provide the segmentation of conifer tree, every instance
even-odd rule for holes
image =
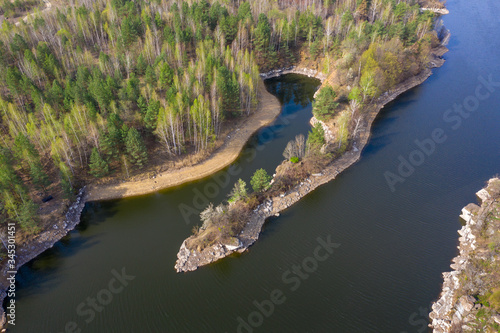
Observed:
[[[131,128],[128,132],[125,143],[126,150],[128,159],[130,163],[135,165],[140,168],[144,167],[148,161],[148,157],[146,147],[142,138],[139,133],[135,128]]]
[[[90,173],[95,177],[100,178],[108,174],[109,172],[109,168],[108,164],[101,156],[99,152],[96,147],[94,147],[91,154],[89,167],[90,169]]]

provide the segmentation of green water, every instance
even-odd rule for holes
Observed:
[[[462,207],[475,200],[474,194],[489,177],[500,172],[500,150],[500,88],[492,92],[468,118],[451,122],[443,118],[447,110],[474,94],[480,75],[500,81],[499,3],[492,0],[448,1],[449,14],[443,20],[452,33],[446,64],[422,85],[401,96],[383,110],[374,124],[372,137],[359,162],[340,175],[336,180],[320,188],[266,224],[260,240],[240,257],[231,257],[192,273],[176,274],[173,268],[179,246],[199,221],[194,214],[181,214],[180,206],[197,210],[209,201],[217,203],[224,199],[238,177],[248,181],[255,169],[264,167],[270,174],[282,159],[281,154],[288,140],[309,130],[310,101],[319,81],[294,75],[268,81],[268,89],[279,97],[283,104],[283,113],[274,125],[259,132],[249,143],[231,172],[223,171],[205,180],[145,197],[88,205],[77,229],[53,248],[23,268],[18,275],[17,321],[11,332],[62,332],[74,326],[84,332],[239,332],[275,332],[425,332],[430,303],[438,297],[442,281],[441,271],[449,270],[450,260],[456,253],[459,224],[458,216]],[[385,171],[397,173],[399,155],[406,159],[418,148],[414,140],[426,140],[437,127],[447,136],[422,163],[392,191],[384,176]],[[325,251],[317,252],[318,240],[328,238],[341,245],[327,256]],[[117,292],[119,280],[113,280],[123,269],[130,277]],[[91,308],[92,298],[100,298],[107,305]],[[314,260],[315,254],[323,255],[324,261]]]

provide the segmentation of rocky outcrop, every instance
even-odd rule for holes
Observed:
[[[51,229],[46,230],[37,235],[35,239],[28,244],[18,244],[16,250],[16,271],[22,266],[39,255],[46,250],[50,248],[57,242],[75,228],[80,221],[81,212],[82,212],[85,206],[85,186],[79,192],[74,202],[69,207],[64,219],[55,222]],[[2,304],[6,296],[6,291],[8,288],[8,283],[5,279],[0,282],[0,304]],[[0,276],[6,277],[9,270],[8,265],[4,265],[2,269]],[[4,311],[3,307],[0,307],[0,317],[4,317]],[[1,235],[1,239],[7,239],[6,235]]]
[[[311,77],[317,78],[322,82],[326,80],[327,76],[321,72],[316,70],[305,68],[298,67],[294,66],[289,66],[291,67],[282,68],[274,70],[264,73],[260,73],[260,77],[265,80],[270,78],[277,77],[287,74],[298,74],[305,75]]]
[[[322,121],[313,116],[310,121],[311,126],[316,126],[316,124],[320,123],[324,131],[324,137],[327,144],[331,143],[331,142],[335,141],[335,138],[332,131],[328,125]]]
[[[498,315],[492,309],[483,309],[482,312],[488,315],[484,318],[482,323],[478,324],[477,319],[479,310],[483,308],[483,304],[474,296],[487,295],[489,290],[489,284],[485,277],[489,275],[487,266],[490,259],[493,263],[500,258],[495,258],[487,249],[486,244],[494,244],[485,235],[492,235],[496,232],[492,229],[497,224],[490,221],[490,214],[498,208],[498,190],[500,186],[499,178],[490,179],[487,187],[476,193],[481,205],[470,204],[463,208],[460,216],[465,223],[459,231],[459,255],[452,259],[451,267],[454,271],[442,273],[444,280],[440,297],[432,306],[432,311],[429,316],[432,321],[431,326],[434,333],[473,331],[484,331],[488,321],[493,322]],[[495,285],[499,282],[493,281]]]
[[[427,7],[423,7],[422,6],[421,11],[431,11],[440,15],[445,15],[449,14],[449,10],[446,8],[435,8]]]

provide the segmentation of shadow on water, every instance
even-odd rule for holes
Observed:
[[[85,231],[88,228],[93,225],[97,225],[114,216],[118,212],[119,206],[119,200],[110,200],[112,201],[94,202],[86,203],[84,208],[81,214],[80,222],[75,229],[81,232]]]
[[[34,259],[30,261],[20,268],[16,277],[16,286],[23,289],[23,293],[17,295],[17,299],[28,297],[40,291],[42,285],[44,290],[49,290],[56,287],[62,280],[57,278],[62,266],[62,263],[81,251],[91,248],[100,242],[96,236],[89,235],[81,236],[90,227],[101,223],[115,215],[117,207],[117,201],[110,201],[99,203],[87,203],[82,211],[80,223],[70,232],[64,237],[57,242],[50,248],[46,250]]]

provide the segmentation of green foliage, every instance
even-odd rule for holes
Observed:
[[[144,121],[145,127],[149,130],[153,131],[156,129],[157,119],[160,107],[160,102],[156,100],[152,99],[151,99],[144,116]]]
[[[109,172],[109,168],[108,164],[101,156],[99,152],[96,147],[94,147],[91,154],[90,158],[90,162],[89,166],[90,172],[94,177],[100,178],[108,174]]]
[[[360,105],[363,101],[363,98],[362,93],[359,87],[355,86],[357,87],[353,87],[349,93],[348,98],[350,100],[354,100],[358,102]]]
[[[272,178],[266,171],[266,170],[261,168],[261,169],[256,170],[250,181],[252,187],[255,192],[259,192],[263,190],[265,190],[270,186],[270,182]]]
[[[36,187],[45,191],[46,187],[51,183],[48,176],[45,172],[41,163],[40,156],[33,143],[23,134],[19,134],[16,138],[14,144],[14,153],[16,158],[21,162],[23,167],[28,170],[33,183]]]
[[[324,135],[324,131],[323,126],[319,123],[316,124],[316,125],[312,127],[310,132],[308,134],[307,143],[306,147],[307,146],[309,150],[316,150],[320,148],[326,143]]]
[[[246,182],[241,179],[237,179],[239,180],[234,184],[233,190],[229,193],[228,198],[229,196],[228,202],[235,202],[241,200],[239,199],[244,199],[247,197],[247,193]]]
[[[231,74],[227,67],[222,65],[218,68],[217,79],[217,87],[220,94],[222,98],[222,107],[224,111],[232,115],[236,115],[240,108],[240,94],[239,85],[237,81],[235,76]]]
[[[338,106],[338,102],[335,102],[336,97],[336,93],[331,86],[327,84],[327,85],[321,88],[315,99],[313,103],[313,113],[316,118],[323,120],[327,117],[332,117],[334,114]]]
[[[271,28],[267,17],[265,14],[261,13],[258,18],[257,26],[255,30],[255,38],[254,43],[256,51],[262,56],[266,56],[270,46]]]
[[[340,115],[338,119],[338,131],[337,135],[338,145],[338,151],[339,153],[343,153],[346,149],[348,144],[349,136],[349,125],[351,120],[351,116],[350,112],[344,111],[340,114]]]
[[[125,144],[128,159],[131,164],[135,165],[140,168],[144,167],[147,164],[148,158],[146,147],[142,138],[139,133],[135,128],[131,128],[128,132],[126,137]]]
[[[122,130],[123,122],[118,115],[113,113],[109,115],[107,123],[107,132],[103,134],[102,144],[102,148],[106,155],[115,160],[120,154],[124,143]]]
[[[3,178],[13,181],[2,194],[2,203],[11,202],[9,208],[2,208],[6,215],[32,211],[29,204],[22,208],[19,203],[28,196],[23,181],[43,190],[50,184],[47,175],[59,169],[66,197],[73,197],[73,182],[79,185],[79,176],[89,172],[99,176],[106,173],[107,163],[120,164],[127,175],[131,166],[143,167],[147,162],[147,150],[140,133],[145,133],[151,146],[159,141],[168,154],[179,155],[187,151],[204,152],[223,132],[226,119],[250,113],[258,102],[259,73],[305,59],[317,62],[323,72],[329,73],[336,59],[343,57],[341,69],[349,71],[345,79],[352,88],[348,98],[363,104],[424,68],[432,46],[436,46],[437,39],[432,32],[434,13],[422,12],[408,0],[383,2],[374,12],[373,1],[360,0],[350,5],[328,0],[293,12],[293,6],[262,5],[252,1],[241,2],[196,0],[191,2],[149,1],[110,0],[84,5],[77,1],[16,26],[4,19],[0,41],[0,108],[3,145],[8,146],[9,164],[15,169],[3,168]],[[319,119],[337,115],[339,101],[331,86],[320,91],[314,104],[314,114]],[[16,0],[3,2],[4,17],[11,17],[42,3],[34,0]],[[347,143],[350,119],[344,114],[341,119],[340,147]],[[308,146],[319,146],[323,140],[319,128],[310,131]],[[291,152],[303,152],[303,146],[297,141],[289,146]],[[99,146],[101,151],[89,153],[89,147]],[[47,161],[45,156],[52,156],[53,162]],[[294,153],[289,157],[304,157]]]
[[[290,160],[290,162],[295,163],[297,163],[301,160],[297,157],[291,157]]]

